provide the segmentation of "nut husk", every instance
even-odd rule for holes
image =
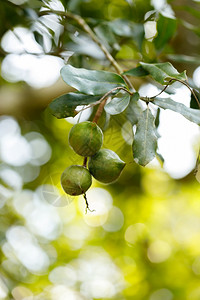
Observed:
[[[99,126],[95,123],[87,121],[84,122],[80,123],[79,123],[73,126],[70,131],[69,134],[69,143],[73,150],[78,154],[85,157],[92,156],[101,148],[103,141],[103,135],[102,131]]]
[[[101,182],[105,183],[109,183],[113,182],[118,179],[122,171],[125,166],[125,162],[121,160],[117,154],[113,151],[108,149],[101,149],[93,156],[89,159],[88,166],[90,172],[94,178]]]
[[[88,190],[92,183],[92,178],[90,172],[85,167],[77,165],[71,165],[65,169],[61,176],[61,184],[63,189],[66,193],[70,195],[75,196],[83,194]]]

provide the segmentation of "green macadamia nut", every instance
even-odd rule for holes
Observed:
[[[101,148],[103,141],[103,134],[101,128],[95,123],[87,121],[76,124],[72,127],[69,133],[69,143],[73,150],[78,154],[85,157],[92,156]]]
[[[125,166],[125,162],[121,160],[117,154],[113,151],[108,149],[100,149],[94,156],[90,157],[88,165],[90,173],[91,173],[94,178],[101,182],[106,183],[110,183],[115,181],[120,175],[122,171]]]
[[[83,166],[75,165],[71,165],[65,169],[61,176],[61,184],[63,189],[67,194],[75,196],[83,194],[88,190],[92,183],[92,177],[89,171]]]

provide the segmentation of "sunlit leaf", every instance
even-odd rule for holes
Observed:
[[[200,110],[186,107],[184,104],[176,102],[169,98],[154,98],[156,99],[152,102],[155,104],[164,109],[169,109],[176,112],[181,114],[186,118],[191,121],[199,125],[200,125]]]
[[[133,155],[135,162],[143,166],[147,165],[156,155],[157,143],[157,137],[155,125],[155,119],[150,110],[149,106],[140,116],[137,126],[136,132],[134,137],[133,146]]]
[[[120,113],[124,111],[127,107],[129,105],[130,99],[130,95],[128,94],[124,94],[124,95],[120,97],[116,97],[111,100],[105,107],[105,111],[111,115],[115,115]]]
[[[140,63],[144,70],[148,71],[149,73],[153,78],[155,80],[161,84],[163,85],[167,83],[167,81],[168,81],[173,78],[180,80],[185,80],[187,79],[185,71],[181,73],[180,73],[174,68],[172,64],[168,62],[164,63],[158,63],[152,64],[154,63],[148,63],[140,62]]]
[[[64,81],[69,85],[73,87],[79,91],[86,94],[95,95],[102,95],[116,87],[121,86],[127,86],[122,78],[122,77],[114,73],[103,71],[99,71],[89,70],[81,68],[76,68],[70,65],[65,65],[61,70],[61,75]]]
[[[87,95],[76,93],[69,93],[59,97],[52,101],[49,105],[50,112],[58,119],[63,118],[70,117],[71,115],[73,118],[76,114],[75,108],[80,105],[87,105],[95,102],[100,99],[100,96],[95,96]]]

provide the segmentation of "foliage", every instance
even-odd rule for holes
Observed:
[[[31,31],[34,42],[41,47],[41,53],[29,53],[21,47],[18,56],[30,54],[39,57],[49,56],[58,57],[67,62],[61,69],[62,80],[70,90],[64,94],[60,93],[36,119],[26,121],[3,117],[0,123],[8,131],[15,127],[14,134],[3,134],[0,143],[0,194],[2,198],[0,216],[1,223],[0,232],[2,238],[1,247],[2,268],[0,272],[0,298],[21,300],[32,296],[34,300],[87,299],[157,299],[196,300],[200,297],[198,279],[200,273],[199,262],[199,187],[193,175],[179,181],[173,180],[161,169],[142,168],[155,159],[163,165],[162,153],[158,153],[160,111],[170,110],[179,114],[191,122],[200,125],[199,89],[191,77],[195,66],[199,64],[199,23],[198,2],[193,1],[191,7],[177,5],[177,1],[166,1],[164,5],[156,6],[156,1],[128,0],[65,0],[27,1],[3,0],[0,4],[0,36],[11,30],[19,40],[14,28],[21,26]],[[77,118],[88,108],[93,110],[88,120],[98,123],[104,132],[104,147],[116,152],[126,164],[118,181],[106,186],[94,181],[85,199],[88,211],[85,215],[85,203],[82,195],[79,199],[65,195],[60,186],[60,175],[69,164],[82,165],[84,160],[67,147],[67,139],[71,125],[64,119],[70,117]],[[16,143],[21,143],[21,149],[32,147],[30,157],[21,166],[6,157],[4,149],[10,145],[14,148]],[[173,99],[173,92],[185,85],[191,94],[190,106]],[[142,93],[140,88],[144,83],[149,83],[159,91],[149,96]],[[40,145],[45,145],[46,153],[52,151],[52,157],[38,156]],[[2,61],[11,54],[1,43],[0,52]],[[198,157],[196,167],[197,177],[199,181]],[[122,135],[125,130],[126,141]],[[9,179],[16,178],[12,184]],[[85,157],[84,165],[88,164]]]

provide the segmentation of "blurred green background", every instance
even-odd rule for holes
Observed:
[[[99,123],[104,132],[104,147],[114,150],[127,164],[118,181],[110,185],[103,185],[94,180],[92,186],[87,195],[90,208],[96,211],[85,214],[85,203],[83,197],[68,197],[62,190],[60,183],[60,175],[68,165],[82,163],[82,159],[72,151],[68,144],[68,133],[73,124],[78,121],[91,119],[96,110],[88,109],[74,120],[70,118],[58,120],[51,115],[46,107],[54,98],[70,90],[59,77],[60,68],[64,65],[64,59],[74,66],[95,69],[113,70],[99,49],[75,22],[66,22],[54,15],[53,19],[38,16],[42,6],[60,10],[67,9],[85,18],[91,27],[124,69],[135,67],[140,60],[151,62],[170,60],[181,72],[186,68],[190,84],[198,91],[200,87],[199,74],[200,31],[199,26],[200,13],[198,1],[185,1],[107,0],[100,1],[92,0],[48,1],[2,0],[0,4],[0,24],[1,42],[0,51],[1,73],[0,84],[0,254],[1,258],[0,271],[0,299],[31,300],[90,300],[94,299],[177,300],[200,300],[200,187],[195,178],[194,170],[199,141],[199,126],[189,127],[189,123],[184,123],[183,132],[176,133],[183,136],[181,147],[178,151],[174,145],[178,136],[174,137],[164,148],[175,156],[170,171],[166,168],[168,156],[163,167],[156,161],[144,168],[137,166],[133,161],[131,146],[133,138],[132,128],[125,114],[110,117],[104,112]],[[156,91],[159,87],[144,79],[135,78],[133,83],[137,88]],[[186,96],[189,105],[194,105],[190,95],[183,89],[179,97]],[[190,148],[191,161],[184,150]],[[178,169],[188,163],[184,171]],[[176,166],[179,156],[182,160]],[[178,85],[177,94],[182,89]],[[178,128],[179,120],[175,113]]]

